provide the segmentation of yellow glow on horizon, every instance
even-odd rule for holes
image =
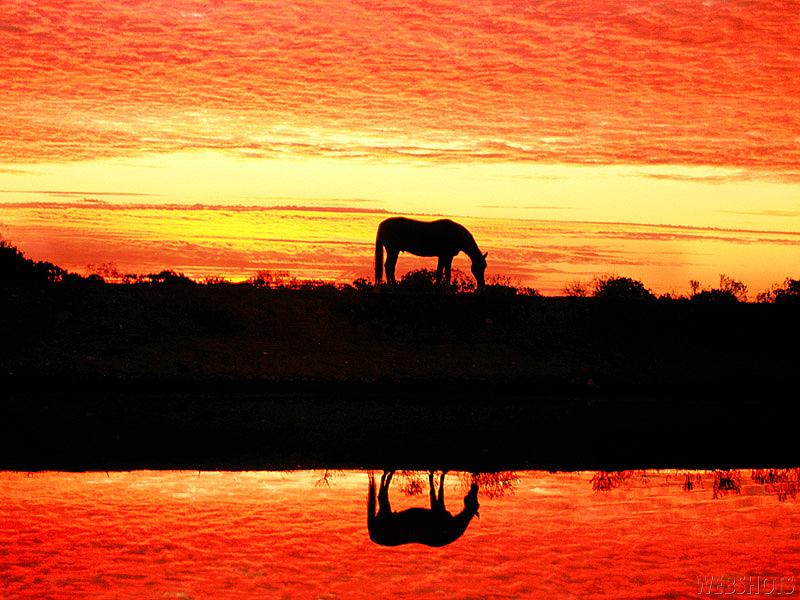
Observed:
[[[741,278],[756,292],[797,273],[798,233],[744,234],[735,230],[799,232],[798,186],[790,181],[756,179],[730,170],[694,167],[590,166],[486,162],[462,163],[392,159],[321,158],[294,155],[280,158],[245,157],[227,153],[197,151],[79,162],[0,166],[0,233],[39,260],[51,260],[80,272],[90,263],[115,262],[131,273],[171,268],[197,276],[220,274],[230,278],[243,278],[261,268],[287,270],[300,277],[330,277],[345,281],[371,274],[373,231],[383,215],[358,213],[364,209],[403,214],[444,215],[455,217],[477,234],[475,239],[491,253],[490,274],[518,276],[524,283],[557,294],[570,281],[610,272],[640,279],[658,291],[682,291],[689,279],[700,279],[704,285],[715,285],[720,272]],[[333,207],[333,211],[236,211],[236,205]],[[232,206],[231,211],[151,210],[165,205],[189,206],[196,205]],[[730,229],[729,233],[628,225],[624,223]],[[144,205],[136,210],[97,210],[96,201],[119,206]],[[407,256],[400,269],[415,268],[429,264]],[[32,203],[54,203],[65,205],[50,210]],[[455,266],[469,269],[464,259]]]
[[[794,230],[800,225],[800,215],[795,214],[800,191],[796,183],[741,177],[739,172],[716,168],[672,166],[583,166],[552,164],[474,162],[461,163],[387,159],[331,158],[292,156],[273,158],[251,158],[220,152],[190,152],[77,162],[16,165],[0,170],[0,190],[36,190],[85,191],[85,197],[116,202],[132,202],[190,204],[326,204],[370,201],[362,205],[395,213],[669,224],[707,227]],[[5,192],[0,195],[0,202],[42,200],[49,197]],[[138,197],[92,196],[92,193],[129,193],[151,195]]]

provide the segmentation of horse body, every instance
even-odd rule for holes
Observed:
[[[379,545],[392,546],[414,543],[435,547],[440,547],[451,543],[463,535],[473,516],[477,514],[479,506],[477,499],[477,485],[473,484],[464,499],[464,510],[454,516],[444,508],[444,472],[440,478],[438,497],[434,488],[433,473],[429,473],[431,508],[411,508],[403,511],[393,512],[389,503],[388,490],[394,471],[383,472],[377,496],[378,509],[376,513],[376,488],[374,478],[370,473],[368,505],[368,527],[370,539]]]
[[[487,253],[481,253],[471,233],[463,226],[448,219],[426,222],[400,217],[385,219],[379,226],[376,237],[375,260],[375,284],[380,285],[385,265],[387,281],[391,284],[395,284],[395,267],[399,253],[405,251],[415,255],[428,257],[433,256],[438,257],[437,272],[437,282],[441,282],[444,273],[446,284],[450,282],[452,259],[462,251],[470,257],[472,264],[471,269],[479,287],[483,285]],[[383,257],[384,247],[386,251],[386,260],[384,266]]]

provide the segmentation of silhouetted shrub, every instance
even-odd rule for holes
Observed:
[[[585,282],[578,280],[569,283],[564,287],[563,292],[564,296],[575,297],[587,297],[589,294],[589,284]]]
[[[747,286],[741,282],[725,275],[721,273],[719,288],[705,289],[701,290],[699,282],[695,280],[690,280],[691,295],[690,299],[694,302],[703,303],[713,303],[730,304],[747,301]]]
[[[403,275],[398,283],[398,288],[404,291],[419,292],[432,292],[437,291],[436,274],[433,270],[423,268],[411,271]]]
[[[770,290],[758,294],[757,299],[758,302],[772,302],[780,304],[791,304],[800,303],[800,280],[788,278],[784,281],[783,286],[774,285]]]
[[[502,275],[493,275],[486,279],[486,283],[482,292],[498,296],[512,296],[516,295],[533,297],[541,295],[535,288],[522,286],[513,284],[510,276]]]
[[[451,274],[451,281],[450,286],[451,290],[458,293],[471,292],[476,290],[477,286],[475,281],[472,276],[467,274],[459,269],[452,269]]]
[[[613,300],[652,300],[656,298],[651,291],[646,288],[642,282],[626,277],[608,276],[595,279],[593,296],[597,298]]]
[[[265,270],[260,270],[252,277],[247,280],[247,284],[251,285],[258,288],[275,289],[283,287],[290,287],[296,280],[290,277],[289,272],[285,271],[280,271],[272,272]]]
[[[518,292],[517,288],[498,284],[487,284],[478,292],[482,295],[492,297],[509,297],[516,296]]]
[[[437,284],[435,271],[430,269],[423,268],[421,269],[413,270],[403,275],[398,283],[398,289],[409,292],[422,293],[429,293],[445,291],[455,293],[473,292],[476,288],[476,284],[473,278],[457,268],[451,271],[451,281],[449,286],[444,284]]]
[[[352,286],[356,291],[361,292],[371,292],[374,288],[374,284],[371,280],[367,278],[362,277],[358,278],[352,282]]]
[[[182,274],[171,270],[165,270],[154,274],[149,274],[143,278],[142,284],[143,283],[174,285],[195,285],[194,281]]]
[[[691,297],[691,302],[702,303],[734,304],[739,302],[735,295],[728,291],[715,289],[701,291]]]
[[[517,291],[518,295],[532,297],[542,297],[539,291],[532,287],[523,286],[518,288],[517,287]]]
[[[220,276],[205,276],[203,279],[203,283],[206,285],[218,286],[221,285],[230,285],[230,282],[225,279],[224,277]]]

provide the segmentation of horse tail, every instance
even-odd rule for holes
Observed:
[[[376,237],[375,248],[375,284],[376,286],[380,285],[383,275],[383,240],[382,223],[378,229]]]
[[[371,527],[375,520],[376,516],[376,508],[377,504],[376,495],[376,487],[374,477],[370,472],[369,479],[369,487],[367,511],[368,527]]]

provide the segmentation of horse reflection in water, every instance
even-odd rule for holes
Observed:
[[[377,544],[385,546],[395,546],[412,543],[417,543],[435,547],[440,547],[451,543],[463,535],[473,516],[478,514],[479,503],[477,499],[478,487],[474,482],[464,498],[464,509],[454,516],[444,508],[444,472],[440,476],[438,496],[435,489],[433,471],[429,472],[430,500],[431,509],[421,508],[412,508],[394,513],[391,509],[388,492],[394,471],[384,471],[381,479],[376,501],[376,486],[374,476],[370,472],[369,479],[368,516],[368,527],[370,539]]]

